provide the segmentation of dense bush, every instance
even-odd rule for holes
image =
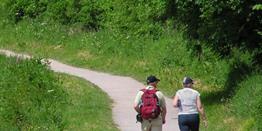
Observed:
[[[162,16],[165,12],[166,1],[164,0],[152,0],[148,1],[140,0],[113,0],[110,10],[108,12],[107,22],[109,23],[108,27],[116,27],[116,28],[126,32],[128,31],[136,35],[143,35],[147,34],[156,35],[160,34],[159,32],[162,30],[160,25],[159,22],[160,21]]]
[[[149,34],[158,35],[161,30],[161,26],[157,23],[161,18],[165,11],[166,1],[164,0],[139,1],[127,0],[106,0],[102,1],[90,0],[10,0],[8,1],[6,0],[5,3],[8,11],[9,17],[17,22],[21,20],[26,17],[33,18],[40,17],[47,20],[55,20],[60,22],[64,24],[69,24],[80,23],[86,29],[98,29],[102,27],[106,27],[110,28],[119,29],[124,32],[128,31],[129,33],[136,34]]]
[[[0,122],[0,130],[60,130],[64,129],[65,125],[65,121],[63,119],[62,110],[64,105],[67,101],[66,94],[61,87],[62,84],[58,78],[54,76],[54,73],[50,70],[38,60],[28,60],[24,61],[13,59],[8,59],[0,55],[0,67],[1,65],[0,74],[1,72],[0,81]]]
[[[4,5],[8,12],[7,12],[9,16],[10,19],[15,21],[16,22],[20,21],[24,17],[35,18],[47,10],[47,7],[48,1],[42,0],[39,1],[35,0],[7,0],[5,1],[4,2],[5,5]]]
[[[177,1],[176,4],[177,8],[175,16],[177,16],[182,23],[186,24],[188,33],[191,38],[203,40],[208,41],[208,45],[223,56],[228,56],[231,52],[234,46],[243,50],[248,50],[254,54],[254,62],[257,62],[258,56],[261,56],[261,37],[259,34],[261,31],[262,18],[260,14],[261,14],[261,10],[259,10],[259,0],[255,0],[251,1],[247,0],[242,1],[242,0],[194,0],[190,1]]]
[[[80,23],[87,29],[98,29],[101,25],[103,9],[100,7],[101,3],[101,2],[93,0],[72,0],[74,1],[68,0],[7,0],[9,1],[5,1],[5,6],[8,10],[9,18],[17,22],[23,19],[24,18],[41,18],[45,21],[55,20],[64,24]]]

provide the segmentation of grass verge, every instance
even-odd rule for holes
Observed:
[[[0,56],[0,64],[2,68],[0,70],[1,74],[0,81],[0,95],[1,93],[0,101],[0,130],[87,130],[102,131],[106,130],[111,131],[118,131],[117,127],[113,124],[111,106],[112,103],[108,96],[98,88],[81,79],[63,74],[56,74],[48,69],[46,65],[42,65],[40,61],[36,59],[30,60],[21,60],[13,58],[7,58],[1,55]]]
[[[82,79],[66,75],[61,75],[60,73],[59,77],[63,80],[63,84],[62,84],[65,90],[69,95],[70,103],[66,108],[65,114],[65,118],[67,121],[67,126],[66,130],[73,130],[84,131],[88,130],[93,131],[105,131],[103,130],[112,131],[118,131],[115,124],[113,123],[111,106],[112,102],[110,98],[103,92],[100,89],[93,85]]]

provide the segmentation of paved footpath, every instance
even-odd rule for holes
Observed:
[[[113,110],[113,118],[114,122],[118,127],[122,131],[140,131],[140,124],[135,122],[137,121],[135,119],[136,113],[133,108],[133,104],[134,98],[137,92],[145,86],[141,83],[129,77],[118,76],[105,73],[98,72],[86,69],[80,68],[75,67],[67,65],[52,59],[47,60],[51,62],[50,67],[53,71],[58,72],[64,73],[76,76],[83,78],[99,87],[109,95],[114,102],[112,112]],[[166,98],[167,106],[167,114],[166,123],[163,127],[163,131],[179,131],[177,120],[177,110],[172,107],[172,101],[170,98]],[[11,51],[5,50],[0,50],[0,54],[4,54],[7,56],[14,56],[24,58],[31,58],[30,56],[22,54],[17,54]]]

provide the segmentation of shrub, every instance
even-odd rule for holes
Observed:
[[[46,11],[48,2],[47,0],[39,0],[41,1],[35,0],[6,0],[5,3],[5,7],[7,8],[9,16],[9,18],[15,21],[16,22],[20,21],[24,17],[35,18],[42,14],[42,13]]]
[[[57,21],[63,24],[67,24],[80,23],[87,29],[98,29],[101,25],[100,21],[102,20],[101,15],[103,13],[103,9],[99,7],[101,3],[93,0],[73,0],[75,1],[67,0],[11,0],[9,1],[5,1],[5,6],[8,10],[9,18],[17,22],[23,19],[24,18],[29,18],[34,19],[39,17],[48,21],[53,20]]]
[[[102,27],[112,28],[125,32],[131,33],[135,35],[143,35],[148,34],[155,35],[159,35],[159,31],[163,30],[158,22],[161,20],[162,15],[165,11],[166,1],[164,0],[140,1],[124,0],[106,0],[102,1],[88,0],[12,0],[8,1],[4,1],[4,2],[9,14],[9,18],[17,22],[25,18],[29,18],[34,19],[39,17],[48,21],[53,20],[58,21],[63,24],[72,24],[79,23],[86,29],[91,30],[95,29],[96,30]]]
[[[253,1],[249,1],[233,0],[230,1],[226,0],[215,1],[211,0],[194,0],[192,1],[177,1],[177,11],[175,16],[177,16],[179,21],[180,21],[186,25],[188,33],[192,38],[201,40],[208,41],[208,45],[223,56],[227,56],[232,52],[232,47],[236,47],[244,50],[248,50],[256,54],[261,53],[253,49],[262,48],[259,46],[260,40],[260,36],[258,32],[261,26],[261,10],[256,8],[259,2],[257,0]]]
[[[130,0],[114,0],[110,8],[111,10],[108,11],[107,23],[109,27],[113,27],[114,28],[119,29],[122,31],[127,32],[127,31],[135,35],[143,35],[147,34],[154,35],[158,35],[161,30],[161,27],[159,23],[158,23],[160,20],[165,11],[166,1],[164,0],[156,0],[146,1],[140,0],[136,1]]]

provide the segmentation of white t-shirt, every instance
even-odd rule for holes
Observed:
[[[181,89],[176,92],[176,96],[178,96],[179,100],[179,111],[178,115],[187,114],[198,114],[197,105],[197,97],[200,96],[200,93],[197,91],[193,89],[189,88],[184,88],[182,89]]]

